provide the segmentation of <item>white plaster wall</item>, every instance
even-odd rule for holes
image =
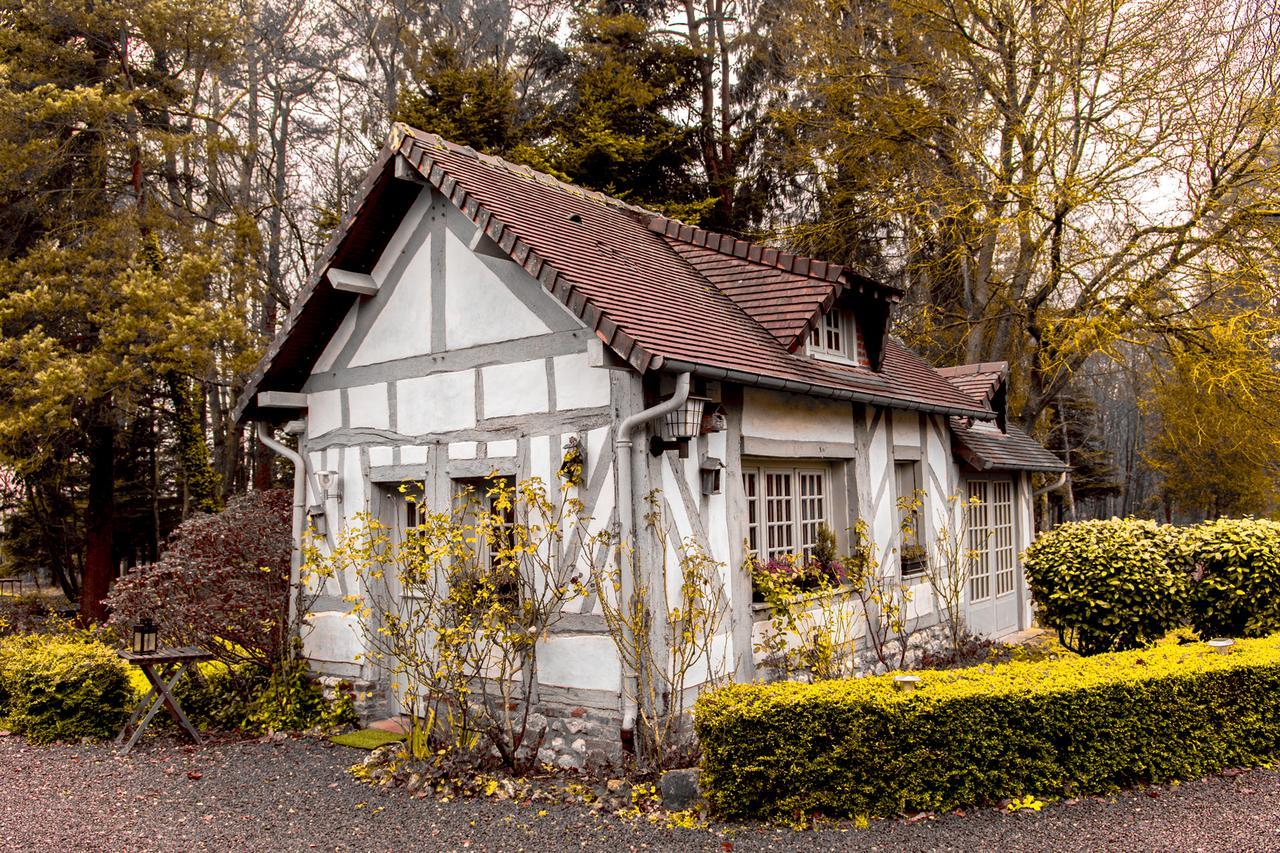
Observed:
[[[369,461],[371,466],[385,466],[393,464],[393,448],[385,446],[375,446],[369,448]]]
[[[516,456],[518,449],[518,442],[514,439],[506,439],[498,441],[492,441],[487,444],[487,456],[491,458],[507,458]]]
[[[371,277],[380,285],[385,283],[389,274],[404,253],[418,251],[420,246],[412,239],[436,200],[434,190],[424,188],[418,195],[399,226],[380,255],[371,271]]]
[[[308,394],[307,429],[307,437],[315,437],[341,427],[341,392],[336,390],[329,391],[313,392]]]
[[[548,411],[548,392],[545,360],[539,359],[483,368],[484,402],[484,414],[487,418],[544,412]]]
[[[363,642],[358,622],[354,616],[341,611],[321,611],[308,614],[305,618],[306,624],[303,633],[304,654],[309,660],[330,663],[359,663],[359,657],[364,651]]]
[[[616,691],[620,685],[621,669],[616,647],[608,635],[568,635],[550,637],[539,642],[539,682],[548,685],[610,691]]]
[[[426,464],[428,457],[428,448],[424,446],[405,446],[401,448],[401,464],[410,465],[417,465]]]
[[[447,287],[445,298],[446,338],[445,349],[455,349],[544,334],[551,330],[512,291],[518,287],[543,299],[542,285],[512,261],[472,252],[456,233],[460,229],[474,231],[475,226],[465,220],[455,208],[450,207],[446,233],[446,255],[445,264]]]
[[[863,514],[878,548],[881,566],[883,571],[896,570],[897,519],[895,488],[892,464],[892,432],[888,422],[888,413],[875,424],[872,407],[868,407],[868,446],[869,492],[873,505],[870,512]]]
[[[344,450],[342,466],[339,470],[342,478],[341,491],[342,498],[341,502],[343,523],[349,525],[355,515],[369,510],[369,495],[362,468],[359,448],[352,447]],[[354,584],[355,578],[349,579]]]
[[[551,447],[551,437],[547,435],[532,436],[529,441],[529,454],[530,478],[540,478],[549,488],[553,488],[553,483],[550,459]]]
[[[912,411],[894,410],[892,414],[892,439],[894,444],[899,446],[920,447],[920,414]]]
[[[688,670],[685,679],[686,688],[701,685],[712,679],[721,679],[732,673],[735,657],[732,636],[728,632],[718,634],[711,639],[709,654],[699,657]],[[727,619],[720,627],[721,631],[727,631]]]
[[[562,410],[608,406],[610,400],[609,371],[589,366],[587,354],[584,352],[555,357],[553,361],[555,384],[555,409]]]
[[[474,373],[468,370],[437,374],[400,380],[396,382],[397,422],[399,432],[409,435],[443,432],[475,426],[475,388]]]
[[[461,459],[473,459],[477,458],[478,443],[475,441],[463,441],[459,442],[453,442],[449,445],[448,453],[450,460]]]
[[[854,436],[850,405],[845,402],[752,388],[744,388],[742,431],[744,436],[801,441],[828,441],[853,442]]]
[[[403,251],[412,253],[400,276],[391,275],[393,263],[384,265],[380,262],[390,254],[386,251],[375,266],[374,278],[388,295],[374,298],[385,301],[385,305],[361,341],[351,360],[352,366],[378,363],[432,352],[431,321],[432,237],[428,221],[408,215],[397,231],[396,238],[407,242]],[[416,210],[431,194],[423,192],[414,206]],[[373,305],[371,300],[357,303],[362,307]],[[384,278],[379,280],[377,271],[381,268]]]
[[[350,419],[350,427],[361,428],[388,429],[390,425],[387,385],[383,383],[372,384],[352,387],[347,390]]]

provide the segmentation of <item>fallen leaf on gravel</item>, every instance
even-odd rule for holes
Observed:
[[[202,772],[195,770],[191,770],[193,771],[188,771],[187,775],[188,779],[193,780],[200,780],[203,776]]]
[[[1160,791],[1153,789],[1148,789],[1146,792],[1147,796],[1151,798],[1158,798],[1160,795]]]
[[[1229,768],[1221,771],[1221,775],[1234,778],[1235,777],[1242,775],[1243,771],[1239,769],[1233,768]]]
[[[734,849],[734,844],[731,842],[722,842],[721,846],[723,853],[731,853]]]

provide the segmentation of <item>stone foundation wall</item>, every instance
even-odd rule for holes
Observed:
[[[623,764],[623,747],[621,737],[621,717],[617,710],[610,712],[595,708],[554,704],[541,704],[536,718],[541,734],[538,761],[564,769],[579,770],[595,775]],[[531,718],[531,730],[535,723]]]
[[[355,679],[329,675],[318,675],[316,680],[322,688],[326,699],[332,702],[345,695],[350,698],[358,719],[362,725],[387,717],[387,696],[385,686],[362,679]]]
[[[948,632],[945,626],[939,624],[916,631],[909,639],[903,668],[912,669],[917,668],[926,653],[935,655],[945,653],[949,647]],[[855,675],[880,675],[890,670],[880,660],[864,640],[855,654]],[[885,658],[892,662],[896,662],[901,644],[899,640],[891,640],[885,644]]]

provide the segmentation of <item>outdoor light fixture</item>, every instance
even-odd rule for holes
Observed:
[[[902,692],[914,692],[921,681],[920,677],[916,675],[896,675],[893,680],[895,687]]]
[[[321,470],[315,473],[318,486],[321,493],[320,498],[326,501],[330,499],[341,500],[341,495],[340,484],[341,482],[339,474],[335,471]]]
[[[1213,638],[1208,641],[1208,645],[1218,653],[1223,655],[1230,654],[1234,645],[1234,640],[1229,638]]]
[[[703,412],[707,403],[712,402],[706,398],[690,396],[683,405],[665,415],[664,420],[665,432],[671,437],[667,440],[655,435],[650,440],[650,451],[652,455],[657,456],[670,449],[678,449],[681,458],[688,458],[688,442],[701,434]]]
[[[150,617],[146,617],[132,627],[131,650],[134,654],[143,655],[151,655],[157,651],[157,628]]]

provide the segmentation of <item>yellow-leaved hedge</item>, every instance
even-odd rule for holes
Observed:
[[[49,635],[21,635],[0,640],[0,725],[39,743],[105,739],[118,733],[135,697],[127,667],[114,650],[101,642],[73,636]]]
[[[703,751],[702,785],[715,812],[727,817],[793,818],[798,814],[887,816],[904,812],[947,810],[1021,795],[1064,796],[1103,792],[1135,783],[1193,778],[1218,769],[1266,762],[1280,751],[1280,636],[1238,641],[1232,655],[1221,655],[1201,643],[1051,661],[1019,662],[961,670],[918,672],[922,682],[914,694],[896,691],[891,676],[819,682],[733,685],[705,693],[696,704],[696,727]]]

